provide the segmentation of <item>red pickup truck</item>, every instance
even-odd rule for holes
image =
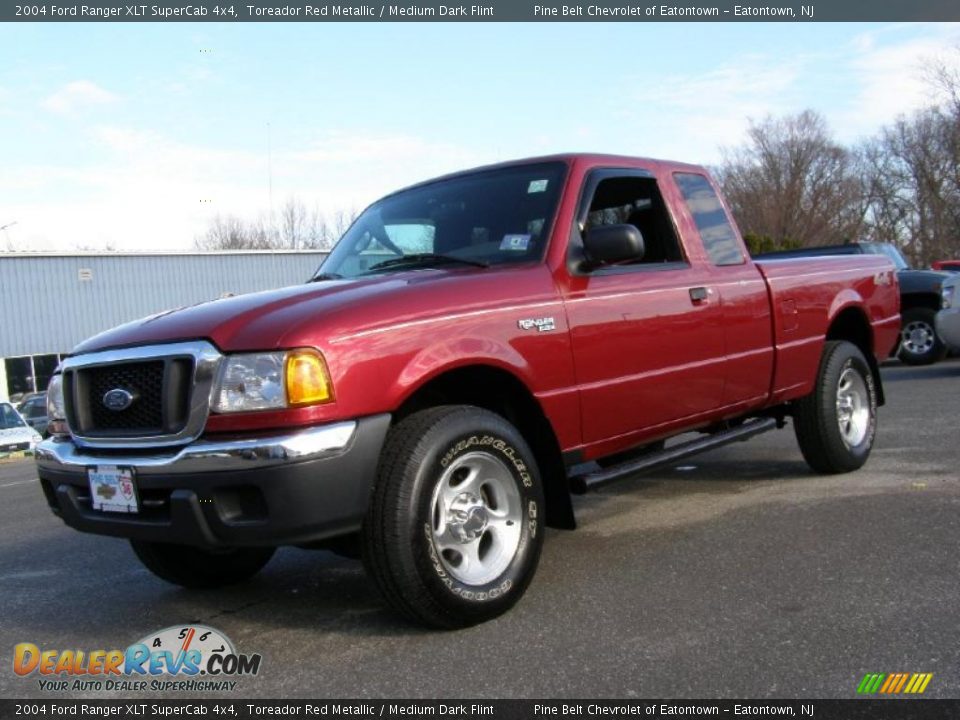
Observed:
[[[836,473],[857,470],[870,454],[883,395],[878,368],[899,337],[898,293],[893,265],[882,255],[752,261],[716,186],[704,169],[694,165],[602,155],[564,155],[518,161],[446,176],[389,195],[364,210],[308,284],[205,303],[130,323],[83,342],[62,364],[47,393],[52,436],[36,452],[42,488],[52,511],[77,530],[129,538],[137,555],[158,577],[189,587],[219,586],[251,577],[281,544],[349,551],[354,541],[386,601],[409,618],[436,627],[459,627],[493,618],[516,603],[534,576],[546,527],[574,527],[572,494],[792,422],[803,456],[815,472]]]

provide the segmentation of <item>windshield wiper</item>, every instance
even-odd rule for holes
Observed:
[[[415,265],[428,264],[436,262],[448,262],[464,264],[473,266],[485,268],[489,267],[489,263],[481,260],[463,258],[455,256],[449,255],[430,253],[417,253],[382,261],[372,266],[367,270],[372,271],[379,269],[404,265]]]
[[[317,282],[321,281],[330,280],[344,279],[344,276],[336,273],[321,273],[314,276],[307,281],[310,282]]]

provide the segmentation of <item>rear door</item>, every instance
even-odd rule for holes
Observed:
[[[731,412],[738,412],[747,407],[763,404],[769,395],[773,371],[774,355],[770,301],[766,283],[759,270],[746,256],[743,245],[721,201],[718,193],[706,175],[687,171],[674,173],[673,177],[686,208],[702,242],[712,286],[716,291],[721,309],[725,352],[724,389],[721,404]],[[780,308],[782,323],[796,323],[796,308],[786,304]]]
[[[720,305],[714,291],[705,283],[704,270],[683,251],[675,225],[653,175],[647,171],[597,170],[588,176],[569,248],[569,284],[564,293],[582,409],[584,443],[588,444],[638,433],[712,411],[722,403],[724,344]],[[595,224],[634,224],[642,233],[647,250],[641,262],[593,268],[584,263],[582,235]]]

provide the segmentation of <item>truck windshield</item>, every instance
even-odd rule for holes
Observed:
[[[562,161],[508,167],[462,175],[421,185],[386,197],[366,209],[345,234],[322,265],[314,279],[347,278],[416,268],[455,265],[483,267],[499,264],[536,261],[542,258],[566,171]]]
[[[888,257],[893,263],[897,271],[909,269],[909,265],[898,248],[888,243],[879,243],[871,245],[875,254],[882,254]]]

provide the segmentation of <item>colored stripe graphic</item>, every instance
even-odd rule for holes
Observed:
[[[896,693],[900,693],[904,686],[908,678],[907,673],[901,674],[901,678],[894,691]]]
[[[867,673],[858,687],[857,692],[861,694],[872,694],[876,692],[885,677],[885,674]]]
[[[885,681],[880,689],[879,693],[887,693],[890,691],[891,687],[895,685],[900,678],[900,674],[890,674]]]
[[[855,691],[859,694],[922,694],[933,678],[933,673],[866,673]]]

